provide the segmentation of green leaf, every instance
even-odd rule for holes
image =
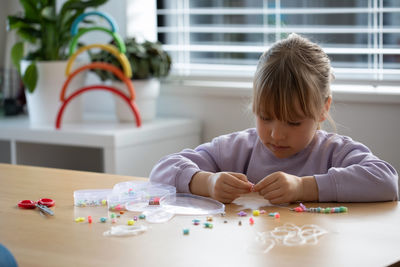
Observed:
[[[20,70],[20,62],[23,58],[24,54],[24,46],[22,42],[18,42],[12,47],[11,52],[11,57],[13,65],[17,68],[18,72],[21,73]]]
[[[23,39],[33,44],[36,42],[37,38],[40,38],[40,32],[31,28],[21,28],[17,30],[17,34]]]
[[[30,93],[33,93],[36,87],[38,78],[38,72],[35,63],[31,63],[27,68],[22,78],[24,84],[27,88]]]
[[[40,10],[36,7],[39,5],[35,5],[35,2],[37,1],[25,0],[20,0],[20,2],[24,9],[25,13],[25,17],[31,19],[40,19],[39,14],[40,14]]]

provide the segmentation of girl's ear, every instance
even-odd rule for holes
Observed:
[[[325,102],[322,113],[321,113],[319,121],[320,122],[326,121],[324,120],[326,119],[329,112],[332,101],[332,97],[333,96],[329,95]]]

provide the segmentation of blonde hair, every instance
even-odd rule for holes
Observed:
[[[323,110],[325,103],[331,94],[330,87],[330,82],[333,77],[329,58],[320,46],[296,34],[292,33],[285,39],[276,43],[260,57],[253,83],[253,93],[252,110],[256,115],[269,116],[282,121],[294,121],[299,118],[299,109],[307,117],[317,120]],[[328,114],[325,115],[332,121]]]

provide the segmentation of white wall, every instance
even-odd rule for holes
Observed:
[[[251,92],[251,88],[243,88],[232,91],[232,88],[188,86],[164,83],[161,89],[161,96],[159,101],[158,112],[159,116],[180,116],[200,119],[203,123],[202,141],[204,142],[222,134],[240,130],[254,126],[254,119],[248,108]],[[337,92],[333,92],[334,103],[332,107],[331,113],[336,123],[338,133],[350,136],[354,139],[367,145],[376,155],[392,164],[399,172],[400,170],[400,94],[382,96]]]

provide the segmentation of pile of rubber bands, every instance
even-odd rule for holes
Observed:
[[[258,232],[254,242],[248,246],[248,251],[251,253],[266,253],[270,251],[275,245],[292,246],[313,245],[317,245],[319,237],[329,232],[326,231],[326,230],[316,225],[311,224],[309,225],[304,225],[300,227],[293,224],[288,223],[281,226],[277,227],[270,231],[266,232]]]

